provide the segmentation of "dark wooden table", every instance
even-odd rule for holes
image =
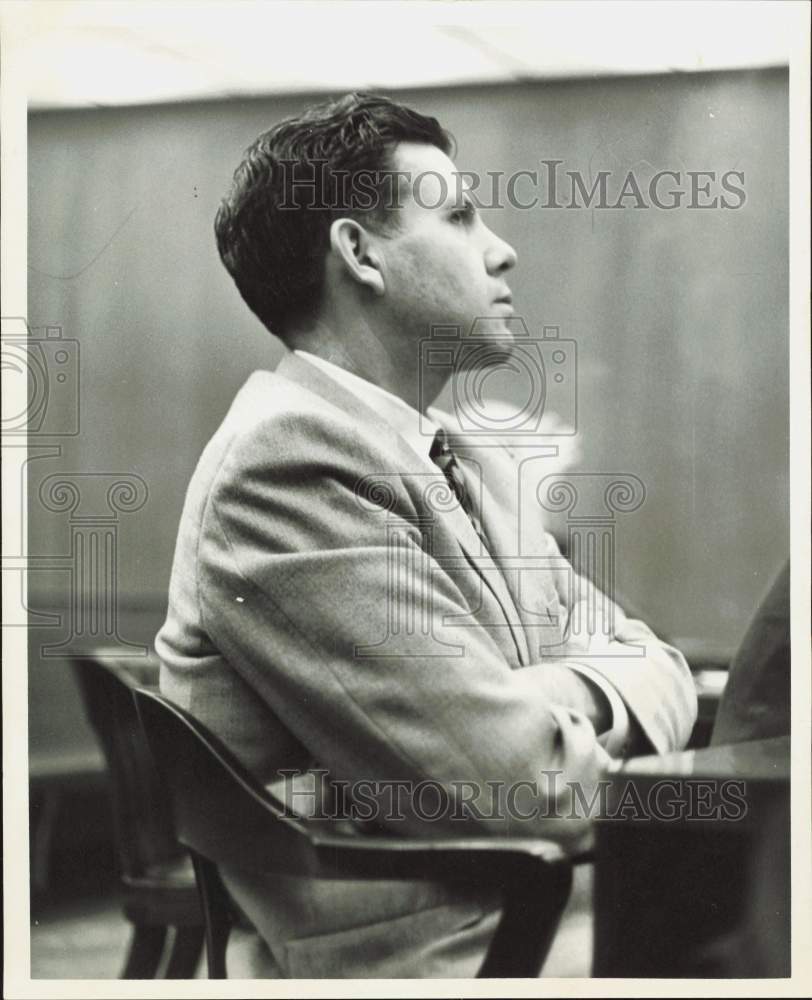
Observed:
[[[611,775],[602,818],[598,821],[596,846],[594,975],[604,977],[756,977],[789,976],[790,738],[782,738],[633,759],[622,763]]]

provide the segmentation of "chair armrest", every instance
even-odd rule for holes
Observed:
[[[570,855],[556,841],[534,838],[521,839],[465,838],[439,838],[435,839],[376,836],[353,837],[310,831],[310,843],[315,852],[321,877],[367,878],[378,877],[472,881],[503,886],[519,883],[553,867],[566,867],[591,861],[594,856],[592,850],[581,850]]]

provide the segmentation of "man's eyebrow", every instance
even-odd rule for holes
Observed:
[[[450,191],[443,205],[444,209],[453,209],[457,210],[464,208],[475,213],[477,209],[476,203],[469,188],[458,186],[455,191]]]

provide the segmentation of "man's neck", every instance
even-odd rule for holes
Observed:
[[[349,345],[345,339],[339,339],[323,326],[316,335],[310,334],[296,338],[293,342],[293,346],[323,359],[379,387],[396,396],[415,409],[424,412],[432,403],[442,389],[442,383],[435,386],[430,379],[432,371],[424,372],[421,380],[417,370],[421,358],[415,357],[413,365],[397,364],[390,356],[380,339],[367,328]]]

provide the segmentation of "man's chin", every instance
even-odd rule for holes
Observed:
[[[469,338],[464,339],[463,343],[467,342],[467,350],[463,351],[460,358],[461,367],[467,368],[488,367],[501,364],[511,356],[515,348],[519,331],[506,317],[478,318],[471,328]]]

